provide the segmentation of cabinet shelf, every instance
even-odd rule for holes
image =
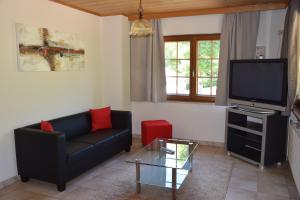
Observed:
[[[228,123],[228,127],[234,128],[239,130],[247,132],[261,136],[262,136],[263,132],[257,131],[249,128],[245,128],[245,127],[233,124]]]
[[[230,124],[245,128],[249,130],[251,130],[259,132],[263,132],[263,119],[259,118],[255,118],[251,116],[246,115],[246,113],[243,114],[234,112],[230,112],[228,115],[228,124]],[[256,120],[261,122],[262,123],[255,122],[248,119],[250,117],[251,117]]]

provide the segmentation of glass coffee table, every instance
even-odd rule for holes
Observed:
[[[193,154],[199,143],[192,141],[188,140],[172,139],[155,139],[152,143],[144,147],[144,148],[128,158],[127,162],[131,163],[135,163],[136,167],[136,192],[139,193],[141,192],[141,184],[145,184],[167,188],[172,188],[172,198],[176,200],[176,191],[180,188],[188,174],[192,171],[193,158]]]

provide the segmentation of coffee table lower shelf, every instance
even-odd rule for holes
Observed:
[[[140,164],[137,160],[136,167],[136,192],[139,193],[141,192],[141,184],[156,186],[164,188],[168,188],[172,189],[172,199],[175,200],[176,198],[176,190],[178,190],[181,186],[191,170],[191,168],[187,169],[183,169],[169,168],[156,166]]]

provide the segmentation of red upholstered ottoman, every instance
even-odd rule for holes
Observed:
[[[150,120],[146,121],[142,121],[141,125],[142,131],[142,144],[145,145],[149,144],[150,143],[156,138],[162,138],[171,139],[172,137],[172,124],[165,120]]]

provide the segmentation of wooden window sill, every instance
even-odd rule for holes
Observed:
[[[208,103],[214,103],[215,101],[215,97],[205,96],[201,96],[201,97],[199,96],[191,98],[190,96],[168,96],[167,99],[169,101],[176,101],[187,102],[191,102]]]

